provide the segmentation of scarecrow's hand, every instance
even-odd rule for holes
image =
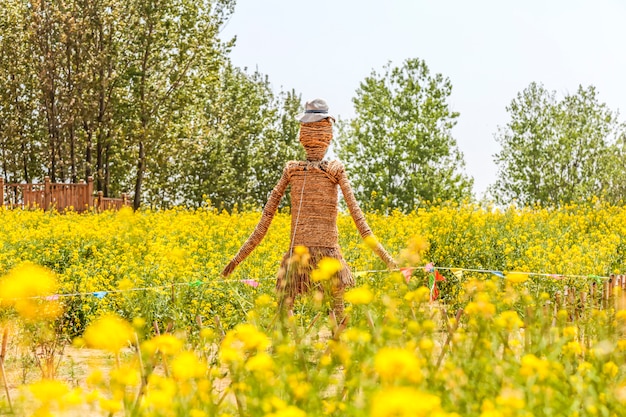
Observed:
[[[227,266],[226,266],[222,272],[222,275],[225,277],[229,276],[237,266],[237,263],[231,260]]]

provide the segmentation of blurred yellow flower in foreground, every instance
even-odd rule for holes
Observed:
[[[266,417],[306,417],[306,412],[294,406],[290,405],[273,413],[267,414]]]
[[[419,382],[422,378],[422,373],[419,360],[414,353],[406,349],[388,347],[390,348],[381,348],[377,353],[374,359],[374,367],[383,382],[392,382],[398,380],[408,380],[412,382]]]
[[[515,310],[508,310],[508,311],[504,311],[498,315],[494,322],[500,328],[509,331],[523,327],[524,324]]]
[[[259,330],[253,325],[247,323],[243,323],[238,325],[232,330],[227,333],[221,343],[219,355],[221,361],[225,363],[231,363],[241,361],[244,357],[243,353],[257,353],[266,350],[270,345],[270,341],[269,337]]]
[[[53,295],[58,289],[57,279],[54,273],[48,269],[30,262],[25,262],[15,267],[4,277],[0,283],[1,304],[4,306],[11,306],[25,319],[36,319],[40,320],[53,319],[59,316],[63,312],[57,300]]]
[[[378,392],[373,398],[370,413],[371,417],[424,417],[441,416],[445,415],[441,408],[441,399],[435,395],[425,393],[409,387],[393,387]]]
[[[275,365],[273,359],[267,352],[261,352],[256,355],[251,357],[247,362],[245,366],[247,371],[260,373],[266,375],[270,373],[274,370]]]
[[[113,353],[117,353],[123,348],[128,346],[129,342],[133,337],[133,329],[129,323],[116,316],[110,315],[105,315],[98,319],[88,326],[84,334],[84,339],[88,347],[104,350]]]
[[[369,304],[373,300],[374,296],[371,290],[367,286],[358,287],[350,290],[345,294],[344,300],[352,304]]]
[[[183,348],[183,343],[180,339],[175,336],[171,334],[162,334],[164,335],[159,335],[141,344],[143,351],[151,355],[156,353],[157,351],[165,355],[173,355],[179,352]]]
[[[178,380],[185,380],[202,377],[205,373],[207,369],[206,365],[202,362],[194,352],[190,351],[183,351],[174,358],[171,363],[171,369],[173,377]]]
[[[57,380],[44,379],[29,385],[28,388],[35,398],[43,404],[49,404],[55,401],[59,401],[63,396],[70,392],[69,387],[64,383]]]
[[[324,257],[317,263],[317,268],[311,272],[311,279],[316,282],[329,280],[344,267],[338,259],[328,257]]]
[[[485,318],[490,318],[494,316],[496,312],[496,306],[490,302],[489,296],[485,293],[478,293],[475,300],[468,303],[465,309],[465,313],[469,316],[479,316]]]
[[[529,277],[527,273],[515,272],[506,272],[505,274],[505,278],[507,282],[511,283],[516,284],[522,283],[527,281]]]
[[[401,250],[399,257],[400,264],[408,266],[419,266],[422,261],[424,253],[426,252],[429,247],[429,243],[424,237],[420,236],[412,236],[409,240],[405,249]]]

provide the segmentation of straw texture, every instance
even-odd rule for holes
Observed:
[[[365,238],[373,235],[359,206],[342,164],[338,161],[322,161],[332,138],[332,123],[326,119],[318,122],[301,124],[300,140],[307,154],[307,161],[291,161],[286,164],[281,179],[272,191],[263,211],[262,216],[254,231],[224,270],[223,275],[228,276],[239,263],[243,261],[263,239],[275,214],[281,199],[289,185],[291,186],[291,228],[290,249],[283,257],[277,277],[277,291],[285,302],[287,308],[292,307],[294,298],[319,286],[311,282],[310,275],[322,258],[329,257],[339,260],[342,268],[333,279],[332,286],[333,308],[337,317],[343,315],[343,293],[346,287],[353,286],[355,282],[351,272],[341,253],[338,243],[337,217],[338,211],[338,190],[342,191],[350,213],[361,236]],[[372,250],[391,268],[397,268],[396,263],[379,242]],[[298,246],[308,247],[309,258],[306,263],[297,262],[292,250]]]
[[[279,182],[271,193],[260,220],[255,230],[222,273],[228,276],[236,266],[246,258],[263,239],[275,214],[280,201],[288,185],[291,184],[292,211],[290,248],[300,245],[310,248],[328,248],[330,255],[344,262],[339,252],[337,221],[338,186],[340,187],[350,213],[360,234],[364,238],[373,235],[359,206],[342,164],[338,161],[318,161],[314,162],[298,161],[289,161]],[[390,268],[396,268],[396,262],[379,242],[373,250]],[[287,288],[302,289],[308,287],[306,283],[302,285],[291,285]],[[341,279],[347,286],[354,282],[352,278]],[[293,295],[301,292],[297,290]]]
[[[355,285],[354,279],[349,268],[342,255],[339,246],[329,248],[327,247],[308,247],[308,251],[309,257],[306,262],[301,262],[298,256],[294,256],[290,251],[284,254],[277,278],[276,288],[278,292],[292,299],[298,295],[306,293],[313,289],[323,290],[318,283],[311,282],[310,277],[311,272],[316,269],[319,261],[326,257],[334,258],[340,261],[343,267],[334,278],[331,286],[336,289],[342,289]]]
[[[317,161],[322,160],[329,146],[332,139],[332,123],[328,118],[320,121],[311,123],[301,123],[299,139],[306,152],[308,161]]]

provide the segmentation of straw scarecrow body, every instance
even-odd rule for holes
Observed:
[[[297,116],[301,123],[300,140],[307,154],[307,161],[290,161],[286,164],[281,178],[271,193],[268,201],[263,210],[262,217],[254,231],[223,271],[223,276],[228,276],[254,249],[263,239],[277,210],[279,204],[288,186],[291,186],[291,237],[289,250],[284,256],[278,273],[276,287],[283,306],[291,313],[295,297],[317,287],[311,280],[311,272],[317,268],[319,261],[325,258],[333,258],[339,261],[341,267],[332,280],[331,292],[334,313],[339,320],[343,315],[343,294],[346,287],[353,286],[355,282],[351,272],[342,255],[338,242],[337,216],[338,212],[338,188],[341,190],[350,213],[362,238],[374,241],[373,249],[389,268],[396,268],[396,263],[379,242],[376,241],[356,200],[343,166],[340,161],[322,161],[332,138],[332,117],[327,114],[328,108],[324,100],[317,99],[307,103],[305,114]]]

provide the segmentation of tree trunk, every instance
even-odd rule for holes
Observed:
[[[85,155],[85,178],[89,178],[92,174],[92,138],[93,134],[90,126],[86,121],[84,124],[84,129],[86,134]]]
[[[98,135],[96,147],[96,177],[97,191],[103,191],[103,176],[104,168],[103,157],[104,147],[103,140],[104,132],[102,132],[102,125],[100,131]]]
[[[141,193],[142,185],[146,162],[145,161],[145,155],[144,144],[143,139],[139,141],[139,154],[137,168],[137,175],[135,187],[135,191],[133,208],[136,210],[140,207],[141,199]]]
[[[30,178],[28,170],[28,166],[27,153],[25,143],[23,137],[22,139],[21,147],[22,151],[22,159],[24,174],[24,178],[26,183],[31,183]]]
[[[110,164],[109,166],[110,159],[109,161],[110,153],[110,144],[108,139],[107,142],[105,149],[104,170],[104,181],[103,192],[105,197],[109,197],[110,175]]]

